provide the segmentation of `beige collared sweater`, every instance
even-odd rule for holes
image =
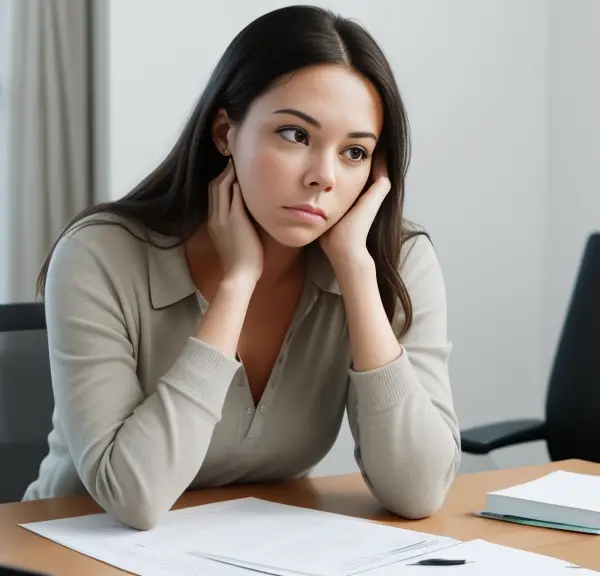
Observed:
[[[353,372],[344,304],[333,271],[322,251],[313,252],[300,302],[260,402],[254,405],[242,364],[192,337],[208,305],[190,278],[182,247],[162,251],[139,239],[119,225],[94,225],[70,233],[61,240],[51,260],[45,296],[55,408],[47,458],[42,463],[38,479],[26,490],[25,500],[88,492],[110,514],[129,525],[143,529],[156,525],[185,490],[239,483],[279,481],[304,475],[327,454],[337,437],[346,409],[355,443],[355,459],[374,496],[391,512],[410,518],[428,516],[440,506],[457,471],[460,455],[459,430],[452,400],[448,370],[449,345],[444,282],[434,249],[425,235],[408,242],[399,266],[413,303],[414,323],[402,340],[403,355],[386,366],[368,372]],[[404,317],[400,311],[393,324],[399,332]]]

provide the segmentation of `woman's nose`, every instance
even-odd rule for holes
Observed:
[[[323,154],[318,157],[313,159],[311,165],[304,178],[304,185],[313,189],[318,188],[318,190],[328,192],[333,190],[335,186],[335,161],[327,155]]]

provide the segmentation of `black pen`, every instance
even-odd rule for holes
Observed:
[[[432,558],[428,558],[409,565],[418,566],[416,565],[425,566],[452,566],[466,564],[467,561],[463,559],[454,559]]]

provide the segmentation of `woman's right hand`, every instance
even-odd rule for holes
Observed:
[[[256,283],[262,274],[263,268],[263,249],[261,241],[257,232],[247,213],[239,184],[237,180],[233,161],[230,159],[225,170],[209,184],[209,212],[208,227],[210,235],[220,257],[224,275],[223,280],[231,279],[248,281]]]

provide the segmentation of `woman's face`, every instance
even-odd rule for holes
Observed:
[[[339,66],[323,65],[302,69],[282,79],[270,90],[255,100],[243,122],[229,130],[228,144],[233,156],[238,179],[247,208],[259,226],[278,242],[290,248],[308,245],[337,223],[349,209],[363,190],[370,173],[373,153],[381,131],[383,113],[380,99],[372,84],[356,72]]]

